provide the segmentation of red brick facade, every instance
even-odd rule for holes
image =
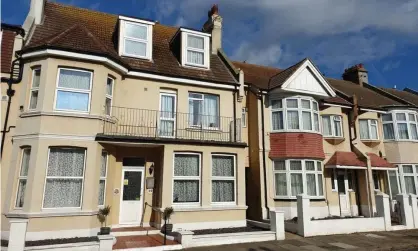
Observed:
[[[269,158],[303,158],[324,159],[325,155],[323,149],[323,139],[322,135],[314,133],[270,133],[270,151]]]

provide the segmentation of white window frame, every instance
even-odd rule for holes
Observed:
[[[87,149],[85,148],[81,148],[84,149],[84,161],[83,172],[83,176],[76,177],[72,176],[48,176],[48,167],[50,155],[51,148],[70,149],[79,148],[81,147],[65,146],[52,146],[48,148],[48,153],[46,166],[46,170],[44,182],[44,186],[42,200],[42,210],[55,210],[66,211],[74,209],[79,210],[81,209],[83,204],[84,186],[86,167]],[[50,208],[44,207],[45,194],[47,182],[48,179],[80,179],[82,180],[81,184],[82,184],[81,190],[80,205],[79,207],[60,207]]]
[[[209,69],[210,62],[210,57],[209,42],[210,34],[208,34],[201,32],[194,31],[182,28],[181,28],[182,50],[182,66],[187,66],[191,67],[204,68]],[[199,64],[191,63],[187,61],[187,51],[190,51],[189,50],[203,53],[204,64]],[[188,36],[192,36],[196,37],[203,38],[204,42],[204,49],[200,49],[192,47],[188,47]]]
[[[393,184],[391,183],[390,178],[390,172],[395,172],[396,180],[396,185],[398,189],[398,194],[403,193],[402,192],[402,190],[400,178],[400,174],[397,166],[397,169],[391,170],[387,170],[387,180],[389,187],[389,195],[391,200],[396,200],[396,196],[397,194],[392,194],[392,190],[391,188]],[[417,167],[418,169],[418,164]]]
[[[173,168],[172,173],[173,177],[172,179],[171,200],[172,205],[177,207],[200,206],[201,202],[202,186],[202,155],[201,153],[191,152],[174,152],[173,155]],[[198,184],[199,191],[198,195],[199,201],[197,202],[174,202],[174,181],[177,180],[198,180],[199,182],[199,186]],[[175,176],[175,159],[176,155],[197,155],[199,158],[199,176]]]
[[[38,70],[39,72],[39,74],[41,78],[42,70],[41,72],[41,67],[37,67],[32,69],[32,73],[31,86],[29,100],[28,106],[28,110],[36,110],[39,100],[39,96],[40,82],[38,87],[35,87],[33,86],[35,74]],[[32,95],[34,91],[38,93],[38,99],[35,107],[33,108],[31,108]]]
[[[405,183],[405,176],[412,177],[414,178],[415,190],[417,196],[418,194],[418,164],[400,164],[402,165],[397,165],[399,172],[401,180],[401,191],[404,191],[402,192],[407,193]],[[404,169],[403,171],[404,166],[412,166],[412,173],[404,173]]]
[[[66,112],[73,113],[77,113],[86,114],[90,113],[91,99],[91,93],[93,81],[93,73],[90,71],[71,68],[61,67],[58,70],[56,82],[56,87],[54,101],[54,111]],[[87,94],[88,94],[88,100],[87,111],[74,110],[70,109],[59,109],[57,108],[58,94],[59,91],[80,93]],[[89,90],[85,90],[72,88],[63,87],[59,87],[59,81],[61,69],[62,70],[77,71],[81,72],[85,72],[90,74],[90,79]]]
[[[307,183],[306,174],[315,174],[316,188],[316,192],[317,196],[309,196],[310,199],[325,199],[325,190],[324,192],[325,187],[323,171],[323,166],[322,161],[311,159],[277,159],[272,161],[273,173],[272,178],[273,176],[273,189],[274,193],[273,197],[276,199],[296,199],[297,197],[291,195],[291,174],[295,173],[302,174],[303,189],[302,193],[307,194]],[[275,174],[278,173],[286,173],[287,192],[287,196],[276,195],[276,187]],[[302,170],[290,170],[290,161],[301,161]],[[275,170],[274,166],[276,161],[278,162],[283,161],[285,162],[285,170]],[[306,171],[306,161],[310,161],[314,162],[315,171]],[[318,174],[322,174],[322,195],[319,195],[319,185]],[[321,168],[320,172],[318,169],[318,165],[320,162]]]
[[[236,155],[232,154],[211,154],[211,173],[210,192],[211,204],[218,205],[235,205],[237,200],[236,183],[236,175]],[[233,181],[234,183],[234,192],[233,190],[234,195],[234,199],[233,201],[223,202],[213,202],[212,196],[212,192],[213,186],[212,188],[213,181]],[[212,175],[213,161],[213,156],[222,156],[233,157],[233,164],[234,176],[214,176]]]
[[[392,124],[392,125],[394,132],[394,139],[388,139],[384,138],[384,141],[407,141],[418,142],[418,139],[412,139],[412,125],[415,125],[417,129],[417,135],[418,133],[418,112],[409,110],[393,110],[389,112],[386,114],[390,114],[392,116],[392,120],[390,121],[383,121],[383,118],[382,121],[383,125],[388,124]],[[399,123],[406,124],[407,124],[408,138],[409,139],[400,139],[399,135],[398,124],[401,124]],[[406,120],[398,120],[396,115],[398,114],[404,114],[406,118]],[[409,117],[409,115],[413,115],[415,117],[415,121],[411,121]]]
[[[104,181],[103,202],[103,204],[98,204],[99,207],[104,207],[106,204],[106,193],[107,183],[108,165],[109,155],[107,151],[103,150],[102,153],[102,154],[106,154],[105,167],[105,176],[100,176],[99,183],[99,187],[100,185],[100,181]]]
[[[159,135],[159,137],[171,138],[175,138],[176,137],[177,129],[177,105],[177,93],[174,91],[165,90],[161,90],[160,92],[159,99],[159,125],[161,125],[161,120],[169,121],[173,121],[173,136],[171,136]],[[171,118],[162,117],[163,112],[161,109],[161,104],[162,96],[169,96],[174,97],[174,116],[175,117]]]
[[[322,130],[324,138],[342,138],[344,137],[343,126],[343,119],[341,115],[337,115],[325,114],[321,116],[322,121],[325,118],[323,117],[329,117],[331,126],[331,135],[325,135],[324,130],[324,128],[322,128]],[[339,121],[340,123],[340,127],[341,135],[336,135],[336,132],[335,127],[336,121]],[[322,126],[324,126],[324,123],[322,122]]]
[[[129,22],[128,20],[122,20],[128,18],[124,18],[120,20],[119,48],[119,54],[122,56],[152,60],[152,52],[153,36],[152,38],[153,31],[153,27],[154,23],[142,20],[140,20],[129,18]],[[146,45],[146,55],[144,56],[126,53],[125,50],[125,39],[145,43]],[[125,28],[126,24],[129,24],[143,27],[147,28],[147,38],[146,40],[137,38],[127,37],[125,34]]]
[[[247,110],[247,108],[243,107],[242,110],[242,115],[241,122],[242,120],[241,124],[242,122],[242,127],[245,128],[247,127],[247,113],[248,115]]]
[[[105,115],[107,116],[111,116],[112,114],[113,97],[114,91],[115,78],[108,76],[106,80],[106,86],[105,103]],[[111,95],[110,96],[107,92],[107,81],[110,80],[112,81]],[[106,100],[109,99],[110,99],[110,103],[109,112],[107,115],[106,110]]]
[[[188,123],[188,127],[193,128],[201,128],[209,130],[219,130],[221,122],[220,109],[220,96],[216,94],[193,92],[188,92],[188,112],[189,110],[189,105],[190,107],[189,101],[192,100],[198,100],[202,101],[202,107],[205,99],[205,95],[216,96],[218,104],[217,102],[218,109],[217,113],[218,121],[218,125],[213,127],[208,126],[196,125],[192,125],[189,120]],[[202,95],[202,98],[198,98],[190,97],[190,94]],[[199,116],[207,116],[209,115],[203,114],[199,114]],[[188,113],[189,115],[190,117],[190,113]]]
[[[319,111],[319,106],[317,101],[311,97],[301,96],[290,96],[292,97],[280,98],[272,98],[270,101],[270,112],[271,132],[303,132],[316,133],[321,134],[321,125]],[[288,129],[287,112],[290,111],[297,111],[298,113],[299,125],[299,129]],[[273,112],[282,112],[283,116],[283,129],[273,129]],[[302,112],[310,112],[311,116],[311,126],[312,130],[303,130],[303,123]],[[298,108],[287,108],[287,100],[297,100]],[[311,109],[302,108],[302,100],[309,100]],[[281,108],[273,108],[272,106],[274,101],[278,101],[282,103]],[[318,119],[318,130],[315,129],[315,114]]]
[[[21,174],[23,166],[23,162],[24,152],[29,150],[29,160],[30,162],[31,152],[31,147],[25,147],[21,149],[21,151],[20,166],[18,176],[18,180],[16,192],[16,196],[14,206],[15,209],[22,209],[24,205],[21,207],[17,205],[18,201],[18,196],[19,192],[20,182],[22,180],[26,180],[26,184],[25,193],[26,193],[27,184],[27,180],[29,172],[29,166],[28,169],[28,173],[26,176],[22,176]]]
[[[379,136],[378,120],[376,119],[359,119],[358,125],[359,123],[359,128],[360,140],[365,141],[378,141],[380,137]],[[368,127],[369,138],[361,138],[361,132],[360,121],[364,120],[367,121]],[[371,126],[376,127],[376,132],[377,138],[372,138],[372,131]],[[376,124],[372,124],[373,121]]]

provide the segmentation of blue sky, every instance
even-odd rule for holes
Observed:
[[[121,1],[111,0],[55,0],[58,2],[110,13],[141,17],[160,21],[162,24],[182,26],[199,29],[207,18],[207,12],[214,3],[218,4],[223,21],[223,47],[231,59],[285,68],[309,56],[326,76],[339,78],[345,68],[357,63],[364,63],[369,73],[369,80],[371,84],[402,89],[406,87],[418,90],[418,0],[366,0],[256,0],[125,0]],[[29,8],[30,0],[2,0],[1,21],[14,24],[22,24]]]

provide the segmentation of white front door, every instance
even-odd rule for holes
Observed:
[[[143,191],[144,169],[130,169],[124,166],[122,173],[121,196],[121,200],[119,216],[119,224],[139,225],[141,220],[143,209]]]
[[[347,175],[346,174],[345,170],[343,171],[338,171],[337,174],[337,181],[339,198],[340,204],[341,216],[351,215],[350,204],[348,189]]]

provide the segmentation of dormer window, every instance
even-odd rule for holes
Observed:
[[[205,68],[209,68],[209,40],[210,34],[190,30],[181,28],[182,40],[182,65],[185,66],[198,67]]]
[[[125,17],[120,17],[120,26],[119,49],[119,55],[124,56],[147,59],[152,60],[152,28],[154,23],[152,22],[136,19]]]

